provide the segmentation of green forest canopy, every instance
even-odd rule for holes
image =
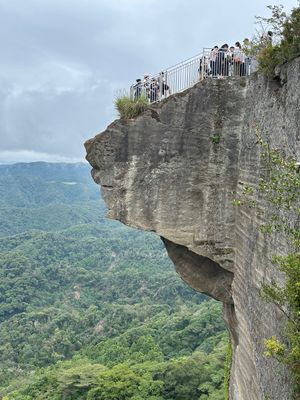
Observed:
[[[189,399],[223,399],[223,368],[228,340],[221,314],[221,304],[211,300],[187,287],[176,274],[159,238],[152,234],[130,229],[116,222],[105,219],[105,206],[99,195],[99,189],[90,179],[88,166],[84,164],[60,164],[32,163],[0,167],[0,211],[2,223],[0,229],[0,396],[7,400],[52,399]]]

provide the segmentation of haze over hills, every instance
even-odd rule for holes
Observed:
[[[105,207],[98,188],[91,180],[89,166],[85,164],[62,164],[32,163],[0,166],[0,293],[0,394],[6,399],[28,400],[33,399],[176,399],[223,398],[223,370],[227,340],[221,313],[221,305],[193,291],[176,274],[159,238],[155,235],[128,228],[118,222],[105,219]]]

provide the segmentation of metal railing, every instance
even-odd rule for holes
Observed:
[[[190,58],[171,67],[157,74],[150,76],[144,76],[144,79],[130,87],[130,97],[136,100],[141,97],[146,97],[150,103],[155,103],[173,94],[181,92],[191,87],[201,80],[209,78],[214,78],[223,79],[235,76],[239,77],[248,76],[256,69],[256,63],[254,59],[246,56],[242,51],[238,51],[232,52],[219,50],[214,52],[213,49],[204,48],[202,53]]]
[[[236,50],[232,51],[232,52],[220,49],[216,51],[208,49],[203,49],[203,53],[201,61],[201,78],[207,78],[211,77],[216,78],[223,78],[235,76],[238,77],[249,76],[252,71],[253,64],[252,63],[252,57],[246,56],[242,50]]]

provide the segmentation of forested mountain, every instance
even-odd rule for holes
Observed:
[[[130,229],[116,222],[105,219],[105,206],[100,197],[98,187],[92,183],[88,166],[84,164],[62,164],[32,163],[0,166],[0,357],[0,398],[24,400],[35,399],[104,399],[108,400],[223,399],[223,370],[227,340],[221,313],[221,305],[195,292],[178,278],[158,236]]]

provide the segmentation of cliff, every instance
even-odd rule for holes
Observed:
[[[260,297],[261,284],[272,279],[282,279],[271,262],[272,255],[286,252],[283,240],[278,236],[271,240],[259,231],[255,214],[251,209],[235,207],[233,201],[246,185],[254,185],[258,182],[263,166],[255,134],[255,123],[271,146],[283,148],[286,153],[299,157],[300,110],[300,59],[296,59],[282,70],[277,80],[270,80],[258,75],[252,75],[249,79],[204,80],[185,92],[173,96],[152,107],[136,119],[128,121],[118,120],[112,123],[105,132],[86,142],[87,159],[93,167],[92,174],[95,181],[102,186],[103,195],[109,209],[108,216],[137,228],[156,232],[162,239],[178,273],[190,286],[223,302],[225,319],[232,338],[234,354],[231,375],[230,393],[231,399],[254,400],[269,398],[273,400],[289,399],[290,384],[289,375],[276,361],[264,358],[264,338],[280,334],[285,317],[273,306],[266,304]]]

